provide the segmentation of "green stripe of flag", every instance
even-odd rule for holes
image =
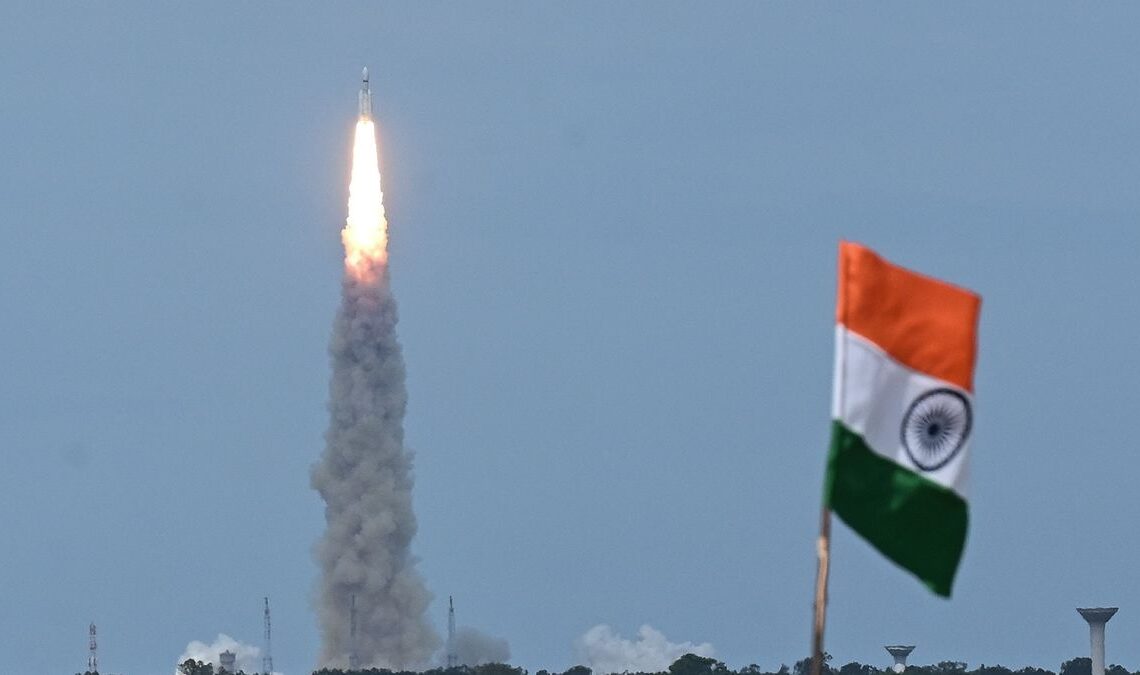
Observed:
[[[954,492],[872,451],[861,437],[834,421],[824,492],[825,501],[835,514],[886,556],[915,575],[935,593],[949,598],[956,570],[964,548],[968,521],[968,509],[965,500]]]

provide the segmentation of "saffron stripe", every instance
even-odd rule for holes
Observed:
[[[841,242],[839,255],[837,321],[848,329],[876,344],[898,361],[913,369],[952,383],[967,391],[973,391],[973,374],[976,357],[976,334],[981,298],[973,292],[892,264],[865,247],[851,242]]]

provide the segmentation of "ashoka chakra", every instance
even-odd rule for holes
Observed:
[[[902,442],[913,463],[924,471],[934,471],[944,466],[953,459],[965,444],[972,427],[972,413],[969,401],[962,393],[948,388],[940,388],[928,391],[916,399],[909,407],[903,421],[901,431]]]

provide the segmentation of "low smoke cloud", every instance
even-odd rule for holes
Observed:
[[[176,663],[180,664],[189,659],[212,664],[216,669],[220,666],[219,655],[224,651],[229,651],[235,654],[235,667],[248,673],[261,673],[261,648],[243,643],[225,634],[219,634],[213,643],[208,644],[196,640],[189,643]],[[180,675],[176,664],[174,675]]]
[[[487,663],[507,663],[510,658],[510,649],[507,639],[498,638],[485,634],[475,628],[461,627],[456,630],[455,641],[455,651],[459,665],[475,666]]]
[[[663,672],[681,656],[690,653],[705,657],[714,657],[714,647],[708,643],[695,644],[691,642],[673,643],[668,641],[664,634],[648,625],[643,625],[639,628],[636,640],[625,639],[608,625],[602,624],[590,629],[576,641],[576,652],[580,661],[599,675],[613,673],[636,672]]]

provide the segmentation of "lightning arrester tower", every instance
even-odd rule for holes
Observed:
[[[359,667],[356,644],[357,619],[356,612],[355,594],[351,595],[350,614],[350,620],[349,653],[349,668],[354,669]]]
[[[456,651],[455,628],[455,614],[453,602],[453,598],[449,595],[448,631],[447,642],[447,667],[450,669],[458,666],[458,657]]]
[[[87,671],[91,673],[98,673],[97,646],[97,632],[95,623],[89,624],[89,653],[87,665]]]
[[[272,675],[273,671],[273,663],[271,651],[271,621],[270,610],[267,595],[264,599],[264,647],[265,651],[262,661],[262,667],[264,675]]]
[[[1119,609],[1115,607],[1108,608],[1077,608],[1077,610],[1088,623],[1090,628],[1091,675],[1105,675],[1105,625]]]

